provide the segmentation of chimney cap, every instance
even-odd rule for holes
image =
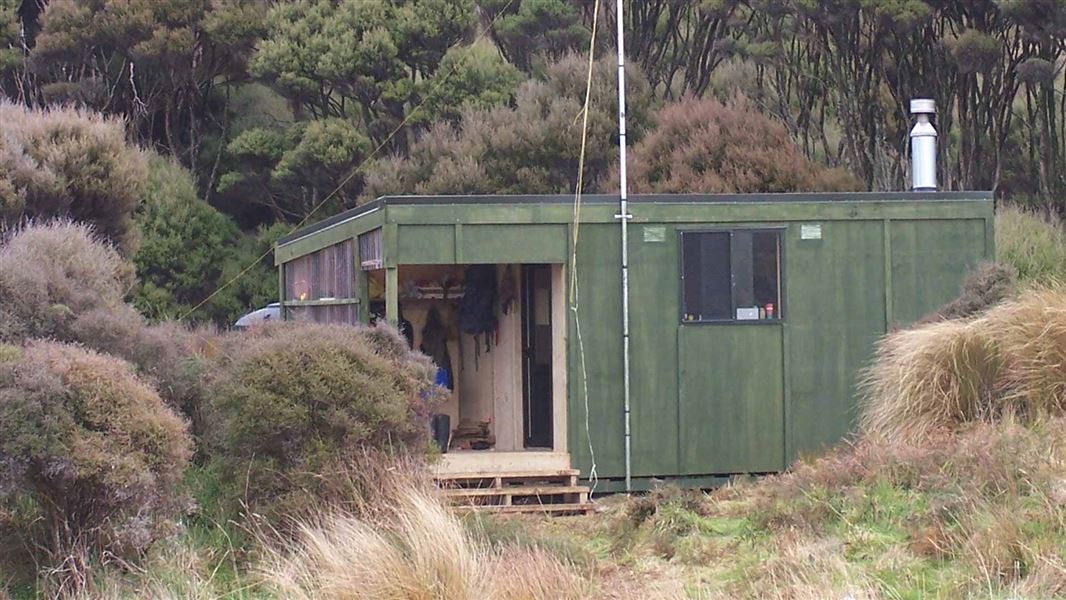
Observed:
[[[934,99],[912,99],[910,102],[910,113],[915,115],[922,114],[936,114],[936,104]]]

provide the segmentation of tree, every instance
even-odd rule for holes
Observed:
[[[24,62],[23,42],[18,11],[20,3],[15,0],[0,0],[0,90],[11,88],[13,97],[18,97],[17,90],[21,81],[20,72]]]
[[[291,0],[277,3],[268,15],[268,32],[252,60],[252,72],[268,82],[291,102],[297,117],[359,119],[374,140],[380,143],[402,122],[417,90],[419,80],[431,77],[450,48],[461,40],[473,24],[473,5],[471,0],[388,0],[380,2],[366,2],[362,0],[312,0],[296,2]],[[400,136],[396,141],[401,147],[407,138]]]
[[[430,123],[439,119],[446,119],[454,122],[460,119],[462,111],[470,109],[484,109],[511,104],[523,77],[520,71],[501,56],[498,50],[489,44],[476,44],[468,46],[454,46],[443,58],[437,73],[424,84],[420,93],[425,102],[417,115],[419,122]]]
[[[573,3],[566,0],[482,0],[479,5],[493,25],[491,32],[494,40],[508,60],[522,70],[528,73],[547,62],[554,62],[568,54],[587,47],[590,31],[582,22],[582,17]]]
[[[372,150],[372,143],[363,130],[347,119],[327,117],[314,120],[299,122],[285,128],[255,128],[244,131],[231,142],[227,148],[233,167],[220,178],[219,191],[230,195],[239,194],[268,211],[275,221],[298,222],[319,208],[322,216],[328,215],[353,205],[362,185],[362,175],[354,171]],[[337,194],[328,198],[329,206],[319,206],[335,189]]]
[[[247,78],[246,62],[263,30],[264,0],[167,0],[51,0],[41,18],[41,31],[30,54],[31,65],[41,79],[39,101],[49,103],[74,102],[126,118],[139,142],[163,147],[199,175],[211,177],[211,170],[202,165],[206,138],[226,134],[226,94],[219,92]],[[207,188],[213,182],[202,181]]]
[[[573,193],[577,183],[583,105],[587,75],[587,59],[572,56],[547,67],[542,79],[528,81],[519,88],[515,106],[465,111],[459,123],[437,122],[411,150],[409,158],[395,157],[378,161],[368,171],[364,199],[386,194],[409,193],[441,194],[450,193]],[[584,181],[587,189],[592,189],[607,174],[617,155],[615,68],[612,60],[600,60],[595,65],[591,101]],[[628,71],[628,117],[632,139],[639,139],[646,125],[651,104],[651,91],[646,81],[635,67]]]
[[[748,193],[814,191],[855,191],[863,186],[843,170],[826,168],[812,163],[792,142],[785,126],[758,111],[741,97],[725,104],[713,99],[703,100],[688,99],[666,105],[656,115],[656,126],[632,149],[628,182],[632,191],[647,193]],[[612,179],[617,182],[617,170]],[[617,187],[613,181],[608,187]]]
[[[127,143],[122,123],[91,112],[71,109],[30,110],[0,101],[0,121],[4,126],[4,135],[0,137],[0,225],[11,226],[25,219],[47,219],[65,217],[92,225],[96,233],[111,241],[128,253],[136,246],[136,237],[132,222],[132,214],[143,196],[148,174],[146,155],[142,150]]]
[[[706,92],[711,83],[712,74],[723,61],[733,55],[738,41],[747,33],[750,19],[754,16],[753,11],[742,11],[744,4],[737,0],[718,0],[711,2],[678,2],[674,0],[629,0],[626,4],[626,49],[631,58],[637,62],[656,88],[668,99],[689,95],[700,96]]]

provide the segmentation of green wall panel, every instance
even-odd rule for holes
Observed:
[[[967,271],[987,255],[985,221],[977,219],[955,220],[918,220],[890,222],[892,260],[891,286],[892,310],[891,319],[894,324],[904,325],[914,322],[957,296],[963,279]]]
[[[673,226],[630,226],[630,294],[631,372],[631,428],[634,477],[680,473],[677,438],[678,432],[677,326],[679,311],[679,266],[677,233]]]
[[[398,264],[455,264],[455,227],[451,225],[399,225],[398,230]]]
[[[579,316],[588,381],[588,432],[585,427],[585,416],[578,334],[572,311],[568,331],[569,363],[569,446],[574,468],[580,469],[583,476],[588,476],[592,460],[589,449],[590,438],[595,455],[599,477],[624,477],[624,413],[622,375],[620,246],[617,225],[584,225],[580,228],[578,268]]]
[[[838,221],[821,223],[821,239],[801,239],[801,224],[792,224],[786,237],[785,268],[787,280],[785,314],[788,328],[790,457],[818,450],[837,441],[851,430],[856,416],[856,374],[868,361],[875,342],[884,331],[885,322],[884,257],[884,227],[882,221]]]
[[[782,327],[776,324],[733,324],[729,325],[682,325],[678,331],[680,403],[680,456],[682,474],[713,474],[778,471],[784,467],[785,444]]]
[[[464,225],[457,233],[457,263],[562,263],[566,261],[567,229],[565,225],[529,225]]]

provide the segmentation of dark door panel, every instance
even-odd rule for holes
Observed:
[[[522,324],[524,445],[528,448],[552,448],[553,417],[552,412],[552,373],[551,268],[547,265],[524,265],[522,271]]]

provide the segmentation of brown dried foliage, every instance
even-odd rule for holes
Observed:
[[[829,191],[859,191],[862,184],[844,170],[823,167],[806,158],[791,140],[785,125],[760,112],[741,96],[727,103],[712,99],[686,99],[664,106],[655,116],[656,126],[632,149],[629,172],[630,191],[641,193],[739,193]],[[607,188],[614,189],[618,178],[616,170]]]

